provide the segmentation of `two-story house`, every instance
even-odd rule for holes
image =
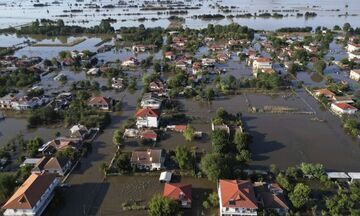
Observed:
[[[135,115],[137,119],[136,122],[136,126],[139,128],[147,127],[148,128],[157,128],[159,125],[159,113],[155,110],[148,107],[144,108],[142,108],[137,111]]]
[[[253,186],[251,182],[247,180],[219,180],[218,192],[220,209],[220,216],[256,216],[258,207],[257,202],[255,195]]]
[[[4,216],[37,216],[41,215],[48,205],[54,196],[54,190],[60,183],[59,179],[57,178],[56,174],[51,174],[44,173],[40,174],[31,174],[26,180],[1,208],[4,210]]]

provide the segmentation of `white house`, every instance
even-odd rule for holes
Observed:
[[[40,216],[46,208],[54,196],[54,190],[60,183],[59,179],[53,174],[41,173],[43,174],[31,174],[27,179],[2,207],[4,211],[4,216]]]
[[[358,70],[351,70],[350,73],[350,78],[356,81],[360,81],[360,69],[356,69]]]
[[[138,128],[148,127],[149,128],[157,128],[159,124],[159,116],[158,112],[150,108],[146,107],[138,110],[135,115],[137,119],[136,124]]]
[[[131,66],[135,66],[139,63],[137,59],[133,57],[130,57],[130,58],[122,62],[122,66],[131,67]]]
[[[133,151],[130,162],[131,161],[132,166],[142,170],[150,170],[150,171],[163,169],[164,168],[165,156],[165,151],[162,149],[148,149],[146,150]]]
[[[160,109],[162,101],[161,99],[157,97],[150,93],[148,93],[144,95],[141,101],[141,107],[143,108]]]
[[[348,42],[347,51],[349,52],[353,52],[360,51],[360,44],[358,44],[350,42],[349,44]]]
[[[258,207],[257,202],[255,195],[253,186],[251,182],[247,180],[219,180],[218,192],[220,209],[220,216],[256,216]]]
[[[347,59],[352,60],[360,60],[360,51],[355,52],[347,53],[349,54],[349,58]]]
[[[99,71],[99,68],[93,68],[89,69],[86,73],[88,75],[95,75],[93,76],[98,75]]]
[[[331,108],[332,111],[339,115],[340,115],[348,114],[346,115],[356,114],[354,113],[358,110],[357,108],[350,105],[346,103],[332,103],[330,108]]]
[[[273,65],[272,64],[272,60],[269,58],[261,57],[259,57],[255,59],[253,63],[253,69],[257,70],[258,69],[271,69]]]

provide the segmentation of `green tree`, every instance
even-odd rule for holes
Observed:
[[[315,178],[319,179],[323,176],[325,175],[325,170],[323,165],[322,164],[318,164],[304,163],[304,162],[300,164],[300,168],[303,173],[305,176],[309,176],[311,178]]]
[[[211,153],[206,155],[201,159],[200,166],[201,170],[207,175],[208,179],[214,182],[218,181],[219,178],[231,178],[231,160],[226,160],[228,159],[218,153]]]
[[[317,60],[314,64],[314,68],[316,72],[320,74],[324,74],[324,70],[326,67],[326,63],[322,60]]]
[[[63,150],[58,151],[56,154],[57,157],[61,158],[65,158],[69,160],[74,161],[76,159],[77,155],[76,149],[68,147],[70,148],[67,148]]]
[[[15,188],[16,184],[16,179],[15,175],[7,173],[0,173],[0,203],[5,203],[5,202],[13,192]]]
[[[176,147],[175,154],[175,160],[177,163],[180,169],[189,169],[191,168],[192,160],[192,156],[190,151],[188,147],[184,145],[179,145]]]
[[[184,129],[183,135],[186,141],[188,142],[192,142],[194,138],[195,134],[195,130],[193,126],[190,124],[188,124],[185,130]]]
[[[37,155],[38,151],[38,150],[43,143],[43,140],[39,137],[37,137],[32,140],[31,139],[27,145],[27,151],[29,156],[31,157],[35,157]]]
[[[307,204],[309,202],[310,198],[311,189],[306,185],[303,183],[298,183],[294,188],[294,189],[289,195],[290,200],[295,208],[300,208]]]
[[[229,146],[228,143],[229,143],[228,139],[228,135],[226,131],[224,130],[216,129],[218,130],[214,130],[211,135],[211,141],[213,148],[214,151],[218,153],[224,153],[228,151],[229,150]]]
[[[122,143],[123,139],[123,134],[121,130],[115,130],[113,136],[113,143],[116,145],[120,145]]]
[[[157,194],[152,197],[153,198],[149,201],[148,208],[148,212],[149,216],[174,216],[181,215],[180,208],[179,210],[179,205],[175,200],[168,198],[161,196],[163,195]]]
[[[239,152],[244,149],[248,148],[249,144],[250,144],[252,139],[250,134],[249,133],[237,131],[235,134],[234,139],[234,144],[235,144],[237,149]]]
[[[118,171],[118,172],[123,173],[127,173],[131,172],[132,168],[129,155],[125,153],[120,153],[116,158],[115,162],[115,166]]]

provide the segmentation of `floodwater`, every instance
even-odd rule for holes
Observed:
[[[201,103],[188,99],[181,100],[185,105],[186,113],[204,119],[209,119],[215,115],[216,111],[219,107],[223,107],[227,110],[232,113],[242,112],[244,121],[246,128],[253,137],[253,143],[250,147],[253,153],[252,161],[250,165],[256,169],[262,169],[266,168],[271,164],[275,164],[281,168],[285,168],[289,166],[296,165],[302,162],[321,163],[329,170],[360,171],[359,162],[360,146],[359,141],[345,134],[341,126],[340,120],[329,112],[322,109],[315,99],[310,96],[303,90],[297,90],[295,97],[288,94],[281,94],[277,96],[266,96],[258,94],[244,94],[221,99],[213,101],[210,107],[207,103]],[[297,114],[248,113],[247,100],[252,106],[261,107],[269,105],[274,106],[287,106],[305,112],[315,112],[315,115]],[[317,121],[316,118],[322,121]]]
[[[189,13],[178,16],[186,18],[184,25],[191,28],[201,28],[210,24],[228,24],[233,22],[248,26],[255,29],[262,30],[272,30],[284,27],[299,27],[310,26],[315,27],[320,26],[333,27],[335,24],[341,26],[347,22],[356,27],[360,26],[359,18],[357,17],[360,13],[360,5],[358,0],[347,0],[343,1],[335,0],[319,0],[315,2],[311,0],[298,1],[296,0],[224,0],[220,1],[210,0],[204,1],[187,1],[183,4],[179,6],[173,6],[177,10],[187,10]],[[112,25],[116,28],[123,26],[137,26],[142,23],[147,27],[161,26],[166,27],[169,23],[167,11],[150,10],[146,11],[142,10],[139,6],[143,4],[145,0],[137,0],[127,3],[127,5],[118,5],[114,8],[101,8],[105,5],[116,4],[114,1],[106,0],[96,2],[89,0],[84,0],[79,3],[74,0],[58,1],[57,5],[49,1],[41,1],[41,3],[48,3],[50,6],[40,7],[34,7],[34,1],[26,0],[0,0],[0,28],[11,26],[17,26],[29,23],[34,20],[43,18],[54,19],[61,17],[68,24],[74,24],[84,26],[93,26],[99,23],[101,19],[111,18],[118,21]],[[260,18],[260,17],[224,19],[216,20],[205,20],[192,18],[195,15],[212,14],[235,15],[248,13],[255,14],[265,13],[266,12],[272,13],[276,12],[284,15],[284,18]],[[315,18],[296,17],[296,13],[314,12],[318,14]],[[227,13],[222,12],[214,5],[225,6],[236,6]],[[85,5],[90,3],[97,4],[100,8],[90,8]],[[77,12],[66,12],[70,10],[81,10]],[[139,20],[139,18],[145,18],[145,20]],[[164,12],[159,15],[158,12]]]

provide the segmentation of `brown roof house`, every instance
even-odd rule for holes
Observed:
[[[191,208],[192,200],[192,185],[190,184],[186,185],[178,184],[166,183],[164,187],[164,189],[163,196],[174,200],[179,202],[180,206],[184,208]]]
[[[141,170],[151,170],[151,171],[155,170],[159,170],[163,168],[164,168],[165,155],[165,151],[162,149],[148,149],[146,150],[142,150],[134,151],[132,152],[131,161],[132,166],[137,168]]]
[[[289,206],[287,201],[283,193],[283,191],[281,187],[276,183],[255,182],[254,184],[257,197],[259,201],[263,206],[266,209],[270,209],[277,212],[278,215],[286,215],[286,214],[289,210]]]
[[[56,187],[61,183],[55,174],[41,173],[43,174],[31,174],[27,179],[9,199],[3,206],[2,208],[4,211],[3,216],[40,216],[46,208],[54,196],[54,191]]]
[[[65,158],[61,158],[46,156],[44,156],[37,162],[31,172],[34,173],[51,173],[56,174],[60,176],[64,176],[64,175],[70,168],[72,163],[71,162],[71,161]]]
[[[47,154],[56,152],[57,151],[65,150],[67,148],[72,148],[76,150],[78,150],[80,149],[82,144],[81,139],[77,138],[60,137],[50,141],[45,144],[40,148],[39,149],[40,152],[43,152],[43,154]]]
[[[88,105],[95,108],[102,110],[110,110],[111,106],[111,99],[106,97],[100,96],[96,96],[94,97],[93,97],[89,100]]]

